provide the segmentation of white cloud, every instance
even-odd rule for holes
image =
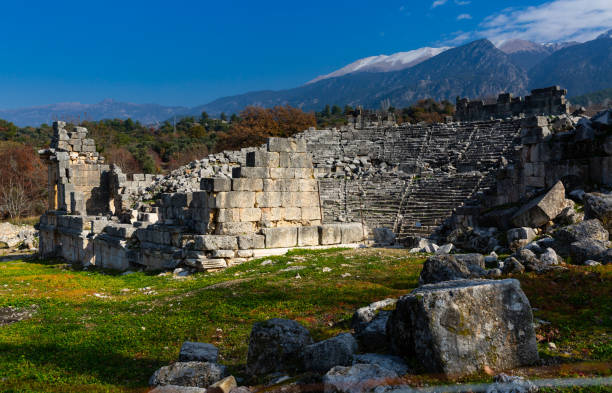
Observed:
[[[472,19],[472,16],[469,14],[465,13],[457,16],[457,20],[467,20]]]
[[[461,5],[459,6],[468,5],[472,2],[468,0],[456,0],[454,1],[456,5]]]
[[[485,18],[479,26],[478,30],[468,34],[463,33],[456,36],[449,43],[458,44],[470,39],[487,38],[497,44],[509,39],[523,39],[542,43],[564,41],[587,41],[612,28],[612,0],[555,0],[540,5],[523,8],[509,8]]]
[[[435,0],[432,5],[431,8],[435,8],[439,6],[443,5],[449,0]]]

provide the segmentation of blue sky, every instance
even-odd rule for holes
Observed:
[[[129,102],[192,106],[206,103],[218,97],[263,89],[280,89],[298,86],[319,75],[328,73],[362,57],[410,50],[425,46],[456,45],[481,37],[499,41],[512,36],[545,42],[572,39],[584,41],[612,26],[612,0],[557,0],[549,1],[433,0],[273,1],[76,1],[54,1],[2,2],[0,9],[3,16],[0,28],[0,109],[64,102],[94,103],[106,98]]]

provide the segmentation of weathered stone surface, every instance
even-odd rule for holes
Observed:
[[[250,234],[238,236],[238,245],[241,250],[256,249],[261,249],[265,248],[265,236],[257,234]]]
[[[519,262],[515,257],[509,257],[504,260],[504,265],[502,271],[505,274],[519,274],[524,273],[525,269],[524,265]]]
[[[396,241],[396,237],[392,230],[388,228],[380,227],[378,228],[374,228],[373,233],[376,244],[383,246],[387,246],[394,245]]]
[[[208,393],[229,393],[237,387],[237,382],[234,376],[229,376],[216,382],[209,387]]]
[[[583,264],[585,261],[590,260],[601,261],[604,255],[608,248],[606,247],[605,243],[597,240],[589,239],[585,239],[583,240],[574,242],[570,244],[570,250],[569,252],[573,263],[579,264]]]
[[[425,262],[419,278],[419,284],[421,285],[435,283],[445,281],[463,279],[473,277],[479,277],[482,269],[456,258],[456,256],[448,254],[446,255],[435,255],[428,258]]]
[[[363,328],[356,332],[356,337],[359,342],[360,350],[365,351],[381,352],[388,348],[388,340],[386,328],[388,320],[391,314],[391,311],[380,311],[376,317]]]
[[[507,231],[507,242],[511,249],[518,249],[524,246],[532,241],[537,235],[536,231],[532,228],[526,227],[520,228],[514,228]]]
[[[612,229],[612,194],[593,193],[589,193],[584,195],[584,205],[585,219],[597,219],[602,222],[603,225],[609,233]]]
[[[254,324],[250,335],[247,359],[247,372],[257,375],[265,374],[277,371],[289,371],[301,368],[301,354],[306,346],[312,344],[312,339],[308,330],[295,321],[282,319],[273,319],[266,321]]]
[[[356,364],[349,367],[337,366],[328,371],[323,378],[324,392],[329,393],[339,392],[344,393],[364,393],[372,390],[377,387],[387,384],[389,381],[398,377],[396,372],[386,369],[376,364]]]
[[[263,228],[261,231],[265,238],[266,248],[276,248],[291,247],[295,247],[297,244],[298,234],[297,227],[278,227],[276,228]]]
[[[397,303],[397,298],[388,298],[375,302],[374,302],[367,306],[357,309],[353,315],[351,323],[351,327],[357,331],[359,331],[369,324],[376,316],[380,310],[393,306]]]
[[[522,377],[518,376],[510,376],[502,373],[494,377],[494,383],[487,387],[486,393],[535,393],[539,391],[539,389],[535,384],[528,380]]]
[[[231,191],[232,187],[232,180],[227,178],[203,178],[200,184],[201,190],[211,192],[222,192]]]
[[[553,265],[557,265],[560,261],[560,257],[557,254],[554,249],[550,248],[547,248],[545,252],[541,254],[539,258],[542,263],[549,266]]]
[[[354,243],[358,243],[364,240],[365,234],[364,226],[360,223],[347,223],[345,224],[340,224],[341,228],[341,243],[346,244]]]
[[[513,224],[518,227],[539,227],[553,220],[565,207],[565,189],[562,182],[558,181],[546,194],[534,199],[521,208],[511,219]]]
[[[470,253],[466,254],[454,254],[455,259],[466,266],[471,270],[478,272],[481,271],[478,269],[484,269],[486,265],[485,262],[485,258],[482,254],[476,253]]]
[[[188,342],[184,342],[180,350],[179,357],[179,362],[195,361],[216,363],[217,361],[219,350],[213,345],[208,343],[194,342]]]
[[[565,256],[569,255],[569,249],[571,244],[575,242],[591,241],[593,240],[607,244],[609,237],[608,231],[604,228],[599,220],[595,219],[590,219],[576,224],[561,228],[554,232],[553,235],[556,241],[556,251]]]
[[[149,382],[150,386],[165,385],[172,385],[187,386],[205,388],[218,381],[224,377],[226,372],[225,367],[215,363],[209,362],[201,362],[191,361],[189,362],[177,362],[159,369],[154,373]]]
[[[324,224],[319,227],[320,235],[320,240],[322,245],[327,245],[340,244],[342,241],[342,230],[340,224]]]
[[[238,247],[237,238],[236,236],[216,235],[198,235],[194,237],[195,242],[194,249],[199,250],[236,250]]]
[[[298,246],[314,246],[320,244],[319,235],[319,228],[316,226],[307,226],[303,227],[298,227]]]
[[[428,285],[418,288],[408,295],[401,297],[394,312],[388,322],[388,332],[393,350],[398,354],[404,356],[415,356],[428,371],[456,375],[464,375],[480,371],[485,366],[495,369],[504,369],[533,364],[538,360],[537,344],[533,327],[533,318],[530,305],[517,280],[506,279],[504,280],[460,280]]]
[[[335,337],[306,346],[303,351],[303,363],[305,369],[318,372],[326,372],[335,366],[347,366],[352,364],[353,356],[358,348],[358,343],[351,333],[344,333]]]
[[[383,354],[377,353],[365,353],[363,354],[355,355],[353,360],[353,364],[375,364],[385,369],[390,370],[398,374],[400,377],[408,373],[410,369],[403,359],[397,356]]]

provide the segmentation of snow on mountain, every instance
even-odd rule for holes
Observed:
[[[337,77],[356,72],[386,72],[395,71],[412,67],[451,48],[452,47],[441,47],[437,48],[425,47],[406,52],[400,52],[390,55],[383,55],[373,56],[357,60],[340,69],[328,74],[319,76],[306,83],[311,84],[326,79]]]
[[[512,39],[504,42],[497,48],[507,54],[526,51],[531,52],[550,52],[543,45],[539,44],[529,41],[518,39]]]

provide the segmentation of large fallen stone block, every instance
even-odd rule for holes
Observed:
[[[532,200],[521,208],[511,218],[512,224],[518,227],[539,227],[547,223],[557,217],[565,207],[565,188],[560,180],[545,194]]]
[[[373,320],[364,327],[355,332],[361,351],[366,351],[381,352],[388,349],[388,340],[386,326],[392,311],[380,311]]]
[[[306,370],[321,372],[326,372],[335,366],[346,366],[351,365],[354,355],[358,348],[357,340],[349,333],[344,333],[335,337],[306,346],[303,353],[303,365]]]
[[[313,341],[307,329],[295,321],[282,319],[272,319],[267,321],[261,322],[254,324],[250,335],[248,352],[247,357],[247,372],[256,375],[261,375],[278,371],[290,371],[302,368],[301,355],[306,346],[312,344]]]
[[[605,229],[611,232],[612,228],[612,194],[589,193],[584,195],[584,205],[585,219],[597,219],[601,221]]]
[[[558,229],[553,234],[555,241],[555,250],[563,256],[568,256],[570,253],[571,244],[576,242],[585,243],[590,243],[594,241],[600,243],[604,246],[607,247],[609,240],[609,233],[603,226],[599,220],[595,219],[585,220],[585,221]]]
[[[225,377],[226,371],[225,366],[210,362],[203,362],[191,361],[189,362],[177,362],[170,365],[162,367],[155,372],[149,381],[149,386],[166,385],[172,385],[187,386],[205,388],[220,380]]]
[[[503,280],[458,280],[423,286],[400,298],[387,326],[392,349],[399,355],[406,357],[414,357],[430,372],[440,372],[450,375],[464,375],[481,371],[486,366],[493,369],[506,369],[533,364],[538,361],[537,343],[533,326],[533,319],[531,307],[517,280],[507,279]]]
[[[470,259],[461,259],[456,257],[456,255],[444,254],[430,256],[424,264],[419,279],[419,285],[435,283],[445,281],[480,277],[484,272],[480,266],[470,263]],[[484,258],[482,258],[482,264],[484,267]],[[481,255],[479,254],[464,254],[467,255]]]

